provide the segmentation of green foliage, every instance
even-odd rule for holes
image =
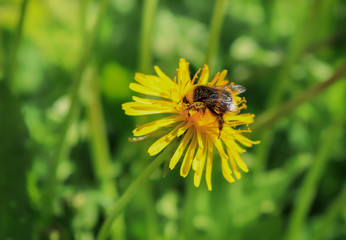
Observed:
[[[251,138],[262,143],[242,155],[251,172],[243,174],[240,181],[230,184],[222,178],[220,162],[215,155],[212,178],[213,191],[209,192],[203,182],[199,189],[194,188],[191,174],[185,179],[179,176],[178,167],[164,176],[164,166],[157,169],[135,194],[132,200],[115,222],[111,222],[110,239],[346,239],[346,204],[345,184],[346,156],[345,139],[346,66],[345,1],[323,0],[301,1],[217,0],[139,1],[132,0],[74,1],[63,0],[55,1],[5,0],[0,2],[0,239],[95,239],[102,225],[117,204],[119,198],[152,160],[145,151],[153,140],[142,143],[129,142],[134,126],[150,121],[152,116],[135,118],[124,115],[120,104],[130,100],[133,93],[128,87],[139,68],[153,74],[153,68],[147,69],[152,62],[173,78],[181,56],[190,62],[191,75],[206,63],[211,65],[211,76],[223,69],[228,69],[231,81],[246,86],[247,112],[255,113],[261,124],[257,124]],[[304,100],[298,100],[289,108],[283,108],[284,104],[302,93],[309,94]],[[327,86],[322,84],[334,75],[336,79]],[[317,91],[307,91],[318,85]],[[279,117],[271,118],[279,112]]]

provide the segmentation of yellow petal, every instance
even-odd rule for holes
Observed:
[[[148,87],[148,88],[159,89],[163,86],[163,87],[166,85],[164,85],[159,77],[152,75],[148,75],[140,73],[136,73],[134,78],[135,78],[136,81],[142,85]]]
[[[197,152],[197,154],[194,161],[198,163],[196,167],[195,166],[194,183],[195,187],[199,187],[201,181],[202,173],[204,168],[206,156],[207,151],[207,147],[204,147],[200,156],[199,157]],[[204,140],[205,142],[205,137]],[[198,161],[195,161],[196,160]]]
[[[255,114],[238,114],[228,113],[224,115],[224,120],[230,124],[234,125],[235,126],[245,124],[249,124],[253,123]],[[233,124],[234,121],[236,125]]]
[[[246,150],[240,147],[235,141],[232,136],[232,135],[229,137],[227,136],[221,139],[224,141],[224,142],[227,147],[229,145],[231,149],[232,149],[237,152],[241,153],[246,152]]]
[[[161,113],[175,113],[177,112],[174,106],[172,105],[173,106],[159,104],[159,103],[151,105],[141,103],[133,102],[130,102],[122,104],[122,107],[127,115],[145,115]]]
[[[163,72],[162,71],[158,66],[154,66],[155,71],[160,78],[163,84],[165,84],[169,86],[170,87],[171,87],[176,84]]]
[[[209,77],[209,70],[207,65],[204,65],[198,84],[202,85],[206,85],[208,81]]]
[[[184,123],[182,123],[177,126],[171,132],[166,135],[162,137],[154,143],[149,147],[148,152],[150,155],[151,156],[158,154],[161,151],[175,138],[179,129],[180,128],[186,124]]]
[[[197,130],[196,132],[197,136],[198,148],[197,153],[192,163],[192,169],[196,172],[200,165],[200,161],[203,159],[203,155],[205,159],[205,156],[203,154],[203,150],[205,149],[204,144],[204,138],[201,133],[201,132]]]
[[[205,148],[207,147],[203,148],[203,151],[199,159],[199,164],[196,170],[197,175],[200,175],[201,176],[203,171],[206,157],[207,153],[207,148]]]
[[[170,97],[174,102],[178,102],[182,99],[180,99],[180,93],[179,95],[180,90],[177,84],[173,81],[164,73],[161,70],[158,66],[155,66],[154,68],[158,76],[160,77],[161,81],[161,88],[166,89],[167,92]]]
[[[155,96],[164,98],[169,99],[170,99],[170,97],[169,92],[159,90],[150,88],[136,83],[130,83],[129,88],[134,91],[147,95]]]
[[[219,139],[215,138],[214,140],[214,144],[218,151],[221,158],[223,158],[227,160],[228,158],[225,152],[224,151],[221,141]]]
[[[157,130],[160,128],[171,125],[172,124],[179,121],[182,121],[182,119],[180,116],[174,115],[169,117],[168,117],[157,120],[143,125],[138,127],[135,129],[133,131],[134,136],[142,136],[148,134]]]
[[[181,136],[184,132],[185,134],[185,131],[189,128],[190,128],[191,125],[190,124],[186,124],[186,125],[179,129],[177,133],[177,137]]]
[[[198,75],[201,69],[198,69],[193,78],[191,82],[192,82],[192,84],[195,82],[198,77]]]
[[[195,172],[194,177],[194,184],[196,188],[198,188],[200,184],[202,176],[202,174],[199,175],[197,172]],[[204,159],[201,163],[201,168],[204,168],[204,165],[205,161]]]
[[[178,162],[181,157],[181,156],[185,150],[186,147],[190,140],[192,136],[193,131],[190,129],[186,134],[179,145],[171,159],[169,164],[169,168],[172,169],[173,169]]]
[[[228,157],[224,151],[221,141],[219,139],[215,139],[214,141],[214,145],[215,145],[218,151],[220,156],[221,156],[222,166],[222,172],[224,176],[229,182],[233,182],[235,181],[233,177],[232,176],[232,172],[228,164]]]
[[[235,139],[243,145],[249,147],[250,147],[254,144],[258,144],[261,142],[259,141],[253,141],[243,136],[243,135],[238,134],[233,136],[234,138]]]
[[[194,133],[192,140],[184,157],[181,167],[180,171],[180,175],[183,177],[186,177],[188,174],[190,170],[195,151],[197,144],[197,139]]]
[[[175,107],[176,105],[177,104],[170,102],[172,101],[160,100],[154,99],[142,98],[135,96],[132,97],[132,98],[135,102],[150,105],[155,105],[159,107],[164,106]]]
[[[192,167],[194,171],[197,171],[200,165],[200,163],[203,157],[203,149],[205,148],[201,148],[199,145],[195,158],[193,160]]]
[[[204,148],[204,143],[202,137],[201,132],[197,130],[196,133],[197,131],[197,136],[198,144],[200,148]]]
[[[152,75],[146,75],[141,73],[137,73],[135,76],[135,80],[142,85],[148,90],[150,90],[157,93],[161,93],[162,95],[170,98],[171,92],[177,92],[177,85],[165,75],[168,79],[167,81],[160,77]]]
[[[245,172],[248,172],[248,169],[246,164],[244,163],[239,154],[234,148],[233,150],[231,145],[229,148],[231,150],[229,151],[235,161],[241,170]]]
[[[135,97],[132,98],[136,101],[123,104],[123,106],[132,106],[136,107],[153,108],[158,108],[156,109],[165,108],[170,108],[175,109],[176,105],[173,103],[169,101],[159,100],[146,99]]]
[[[172,110],[166,109],[159,110],[155,109],[152,110],[150,109],[141,110],[137,109],[129,109],[125,111],[125,115],[126,114],[130,116],[136,116],[147,115],[163,113],[172,113]]]
[[[210,191],[212,190],[211,177],[212,171],[213,153],[213,146],[212,141],[208,140],[208,153],[207,157],[206,172],[206,179],[208,190]]]
[[[191,80],[189,70],[189,64],[185,59],[181,58],[179,62],[178,77],[179,84],[181,88],[185,89],[189,89],[191,84]]]
[[[225,85],[224,80],[227,74],[227,70],[223,70],[220,75],[216,84],[217,85]]]
[[[228,163],[227,159],[226,159],[222,157],[221,159],[222,163],[222,171],[223,175],[227,181],[230,181],[228,182],[233,183],[235,181],[233,177],[232,176],[232,172],[228,164]]]
[[[229,148],[227,146],[226,150],[227,148],[228,157],[229,155],[229,160],[231,164],[231,166],[237,179],[239,180],[241,178],[241,174],[234,159],[232,154]]]
[[[214,86],[217,81],[219,77],[220,73],[218,72],[214,77],[212,81],[209,83],[207,84],[213,86],[213,84]]]

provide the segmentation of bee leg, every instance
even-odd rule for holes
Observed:
[[[205,113],[206,107],[204,103],[202,102],[196,102],[192,104],[186,108],[185,109],[187,112],[188,110],[188,117],[190,117],[190,113],[189,112],[190,110],[201,111],[204,113]]]
[[[219,113],[215,112],[213,108],[212,107],[208,107],[209,111],[215,116],[218,123],[218,127],[219,131],[218,138],[219,140],[223,127],[224,121],[223,117],[223,113]]]
[[[202,104],[198,106],[196,110],[199,111],[201,111],[204,116],[206,110],[206,106],[203,102]]]
[[[218,119],[219,131],[218,138],[219,140],[222,131],[224,122],[223,115],[218,115]]]
[[[196,102],[188,106],[185,110],[197,110],[205,108],[205,104],[202,102]]]
[[[202,108],[201,109],[203,113],[204,115],[207,108],[204,104],[204,107]]]

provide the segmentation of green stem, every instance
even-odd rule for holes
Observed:
[[[334,223],[337,217],[342,213],[342,209],[345,207],[346,199],[346,186],[344,186],[343,189],[337,197],[330,205],[326,213],[326,214],[323,215],[323,219],[321,221],[318,225],[317,229],[310,239],[315,240],[326,239],[326,232],[330,226]]]
[[[111,164],[111,156],[110,151],[108,147],[109,145],[107,140],[105,123],[101,102],[99,90],[99,86],[97,80],[96,73],[94,67],[88,67],[86,71],[86,83],[88,91],[87,108],[88,117],[90,125],[91,133],[91,145],[93,152],[94,157],[93,162],[96,176],[99,182],[108,182],[109,179],[112,179]],[[105,189],[112,198],[116,198],[118,195],[116,189],[112,187],[113,188]]]
[[[46,209],[46,215],[49,216],[52,210],[53,200],[55,196],[57,181],[57,169],[60,162],[66,157],[68,150],[67,136],[69,131],[70,127],[76,118],[78,114],[80,106],[79,98],[78,94],[80,86],[81,80],[81,76],[90,58],[91,53],[98,31],[100,24],[109,1],[110,0],[103,0],[100,5],[98,13],[95,24],[92,31],[87,39],[88,39],[74,77],[74,80],[70,94],[71,104],[65,120],[62,125],[62,129],[60,138],[57,149],[57,153],[55,154],[51,163],[50,176],[46,190],[47,191],[46,196],[45,204],[47,204]]]
[[[144,3],[142,15],[142,20],[139,51],[139,71],[145,73],[149,72],[151,68],[152,64],[152,36],[154,23],[154,19],[156,15],[156,11],[158,3],[158,0],[145,0]]]
[[[162,153],[146,167],[136,180],[134,180],[124,193],[118,200],[107,218],[102,225],[99,234],[98,232],[97,240],[105,240],[109,234],[110,227],[127,205],[133,197],[137,192],[139,187],[144,184],[150,175],[167,159],[166,154],[175,144],[171,143],[169,147],[165,149],[163,153]]]
[[[92,159],[96,176],[101,187],[104,196],[107,196],[111,201],[115,201],[118,197],[117,187],[113,178],[111,154],[110,155],[109,145],[106,134],[106,129],[100,94],[96,71],[93,67],[89,66],[86,71],[86,84],[88,88],[87,110],[89,122],[90,124],[91,134],[90,138],[93,155]],[[123,218],[119,218],[117,222],[113,226],[113,238],[118,239],[125,239],[124,233],[125,226]],[[109,209],[106,209],[106,215]]]
[[[257,133],[264,130],[273,125],[281,119],[289,114],[296,109],[302,104],[310,100],[319,94],[327,89],[334,84],[344,76],[346,75],[346,61],[339,69],[335,71],[333,75],[326,81],[317,84],[306,90],[296,97],[276,108],[272,110],[269,110],[258,117],[255,122],[252,126],[253,131]]]
[[[27,8],[29,0],[23,0],[20,11],[20,15],[19,19],[14,38],[13,42],[13,46],[10,58],[10,64],[8,69],[7,78],[6,78],[8,82],[12,81],[15,74],[17,57],[18,48],[20,41],[22,37],[23,28],[25,16],[27,11]]]
[[[329,128],[326,133],[327,135],[322,138],[320,150],[317,154],[315,162],[303,181],[302,186],[299,191],[290,219],[289,220],[288,227],[284,240],[290,240],[299,239],[299,235],[303,226],[306,217],[310,208],[316,192],[318,183],[320,180],[325,169],[326,169],[326,165],[331,155],[331,151],[337,139],[337,135],[341,132],[346,116],[346,110],[337,122],[331,126]]]
[[[205,58],[205,63],[208,64],[211,70],[214,65],[216,60],[217,52],[219,41],[221,29],[225,13],[226,5],[226,0],[217,0],[214,9],[211,21],[211,23],[209,35],[207,48]]]

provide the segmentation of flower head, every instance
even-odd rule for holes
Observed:
[[[177,79],[172,80],[155,65],[157,76],[138,73],[134,76],[137,83],[131,83],[130,87],[133,91],[154,97],[150,98],[141,98],[134,96],[133,101],[122,105],[127,115],[143,115],[169,113],[170,115],[161,119],[148,123],[133,130],[134,136],[143,136],[163,128],[173,128],[169,132],[161,137],[149,147],[148,152],[151,156],[158,154],[176,138],[180,138],[180,143],[169,163],[169,168],[173,169],[181,158],[182,160],[180,171],[181,176],[186,177],[192,167],[194,171],[194,186],[199,187],[204,168],[208,189],[212,190],[211,179],[214,146],[220,156],[223,176],[230,182],[242,178],[239,169],[248,173],[248,168],[240,157],[240,153],[246,152],[240,145],[249,147],[260,142],[250,140],[241,134],[250,131],[247,127],[246,131],[235,128],[241,125],[248,126],[254,119],[254,114],[238,114],[240,110],[246,108],[245,99],[238,96],[241,91],[232,90],[236,85],[225,80],[226,70],[219,73],[209,82],[209,66],[205,65],[198,79],[199,70],[191,80],[189,70],[189,63],[184,59],[180,59]],[[197,97],[199,89],[206,95]],[[209,93],[204,93],[209,89]]]

